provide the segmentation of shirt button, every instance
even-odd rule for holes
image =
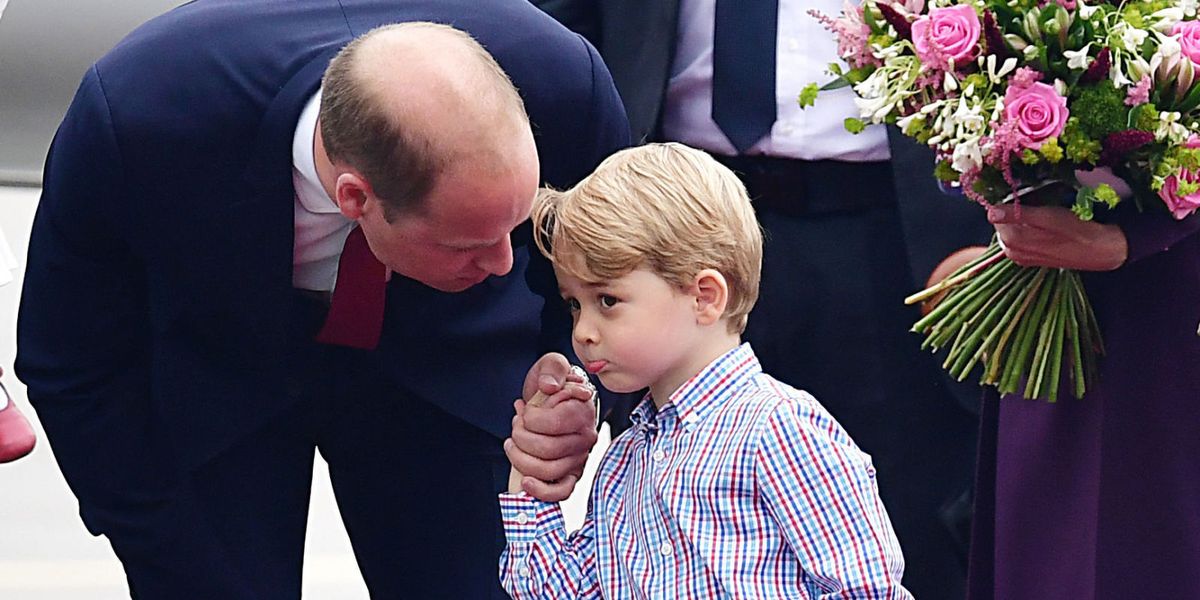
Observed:
[[[524,525],[528,523],[530,519],[527,513],[522,512],[516,515],[516,522],[520,525]]]
[[[524,577],[528,577],[530,574],[530,569],[522,563],[518,570],[519,576]]]
[[[666,456],[666,454],[663,450],[659,449],[660,450],[655,450],[652,456],[653,460],[657,462],[660,462],[664,460]]]
[[[671,555],[673,552],[673,548],[669,542],[663,542],[660,547],[660,551],[662,555],[667,556]]]
[[[694,424],[698,421],[698,417],[694,414],[690,414],[684,418],[685,422],[690,425]]]

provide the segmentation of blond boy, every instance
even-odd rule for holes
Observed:
[[[520,491],[520,476],[500,500],[508,543],[501,560],[501,582],[514,598],[911,598],[901,585],[902,554],[877,491],[871,462],[815,399],[764,374],[750,346],[739,341],[758,293],[763,238],[743,186],[733,174],[704,153],[673,142],[631,148],[609,157],[587,178],[567,192],[545,191],[534,205],[533,220],[539,248],[553,262],[562,295],[573,317],[573,347],[587,369],[615,392],[650,391],[631,416],[633,427],[614,441],[599,466],[583,528],[567,535],[558,505],[538,501]]]

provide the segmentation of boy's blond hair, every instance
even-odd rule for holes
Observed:
[[[593,173],[566,192],[543,189],[533,207],[532,218],[538,249],[560,268],[586,281],[618,278],[642,266],[683,290],[701,269],[715,269],[724,276],[730,289],[725,315],[730,333],[743,333],[749,313],[757,300],[762,258],[762,234],[743,184],[731,171],[703,152],[675,142],[627,148],[607,158]]]

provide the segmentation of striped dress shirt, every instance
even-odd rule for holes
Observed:
[[[648,395],[632,413],[633,426],[613,442],[598,468],[583,527],[567,535],[558,504],[543,503],[522,493],[499,495],[507,545],[500,562],[501,583],[514,598],[702,599],[733,598],[794,599],[911,599],[901,584],[903,556],[877,490],[872,463],[815,398],[766,376],[748,344],[743,344],[715,361],[679,388],[659,411]]]

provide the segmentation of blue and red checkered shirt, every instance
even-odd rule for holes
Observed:
[[[584,525],[567,535],[559,506],[518,494],[501,494],[500,501],[508,543],[500,561],[502,584],[515,599],[607,598],[611,599],[816,598],[911,599],[900,583],[904,558],[878,493],[872,463],[817,400],[764,374],[748,343],[720,357],[678,389],[660,411],[647,396],[632,414],[633,427],[613,441],[597,472]]]

